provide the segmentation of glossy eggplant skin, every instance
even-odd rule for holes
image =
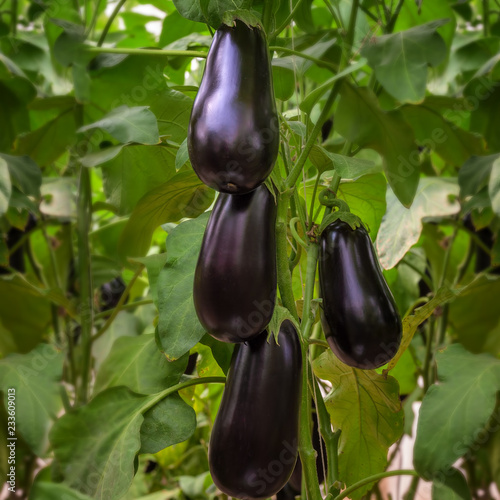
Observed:
[[[216,31],[207,59],[203,78],[193,105],[189,126],[187,143],[189,156],[194,170],[204,183],[218,191],[235,194],[247,193],[259,186],[270,173],[277,158],[279,143],[279,124],[274,96],[271,67],[265,34],[259,28],[250,28],[239,20],[234,27],[223,25]]]
[[[325,336],[332,350],[341,361],[353,367],[364,369],[372,369],[384,365],[395,355],[401,342],[402,324],[394,299],[382,273],[375,251],[367,231],[362,227],[354,230],[345,222],[338,220],[326,227],[320,238],[319,278],[322,300],[322,324]]]
[[[222,399],[212,432],[209,447],[210,472],[216,486],[226,494],[240,499],[267,498],[279,491],[287,482],[294,468],[297,457],[298,433],[302,370],[302,358],[300,342],[293,324],[287,320],[282,323],[278,339],[279,346],[275,342],[273,335],[267,343],[267,332],[246,343],[235,347]]]
[[[237,343],[246,341],[260,334],[270,322],[275,304],[277,281],[275,225],[277,208],[273,196],[264,184],[252,192],[244,195],[219,194],[206,228],[195,272],[193,293],[195,309],[201,323],[209,334],[221,341]]]

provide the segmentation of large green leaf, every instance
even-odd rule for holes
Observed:
[[[149,192],[168,181],[175,173],[175,149],[162,145],[157,146],[137,145],[128,145],[118,148],[112,148],[115,155],[111,158],[105,156],[107,150],[87,156],[87,161],[92,160],[91,164],[95,166],[97,157],[103,157],[104,163],[102,163],[104,187],[109,202],[117,208],[119,214],[127,214],[131,213],[141,198]]]
[[[160,136],[165,136],[170,140],[179,144],[187,137],[187,131],[193,100],[180,92],[172,89],[168,89],[152,97],[150,108],[157,118]]]
[[[56,160],[72,145],[76,142],[76,126],[74,110],[71,108],[64,111],[58,116],[41,127],[33,131],[21,136],[18,140],[16,151],[18,154],[30,156],[38,165],[43,166],[48,165]]]
[[[432,490],[432,500],[472,500],[471,493],[466,480],[462,473],[457,469],[453,468],[444,472],[438,480],[433,481]]]
[[[495,280],[484,277],[470,286],[450,307],[449,322],[460,343],[469,350],[475,353],[487,352],[497,355],[500,351],[500,311],[497,306],[500,293],[500,279]]]
[[[0,158],[6,161],[8,166],[12,184],[20,190],[23,194],[33,196],[36,198],[40,198],[40,188],[42,181],[42,175],[40,169],[36,163],[27,156],[13,156],[0,153]]]
[[[201,339],[205,331],[199,322],[194,308],[193,297],[193,283],[195,269],[206,225],[210,214],[206,212],[197,218],[183,223],[176,227],[169,235],[167,239],[167,262],[158,279],[159,320],[158,327],[159,342],[169,360],[175,360],[187,352]]]
[[[37,456],[45,456],[48,443],[48,432],[62,405],[60,394],[60,384],[64,355],[49,344],[39,344],[34,350],[27,354],[14,354],[0,360],[0,385],[4,394],[5,409],[8,405],[8,389],[15,389],[16,417],[16,429]]]
[[[144,422],[141,428],[141,446],[140,453],[156,453],[172,445],[189,439],[196,429],[196,414],[192,407],[187,404],[178,394],[172,394],[157,404],[150,410],[144,414]]]
[[[138,203],[122,233],[119,244],[120,254],[124,256],[141,256],[145,255],[151,243],[151,238],[155,229],[160,225],[170,222],[176,222],[185,217],[193,218],[204,212],[213,202],[214,191],[202,183],[193,171],[184,171],[178,173],[166,183],[146,194]]]
[[[438,110],[432,108],[431,101],[425,100],[421,106],[404,106],[401,110],[405,118],[414,130],[418,145],[435,152],[439,155],[447,162],[454,166],[461,166],[470,156],[480,154],[483,150],[483,141],[477,134],[473,134],[455,126],[455,125],[443,118]]]
[[[357,88],[350,85],[344,84],[341,91],[341,97],[336,116],[336,125],[338,132],[346,138],[362,147],[367,147],[375,150],[382,156],[388,181],[399,200],[406,206],[410,206],[416,193],[419,179],[419,169],[420,161],[418,151],[414,143],[414,134],[399,111],[384,112],[380,109],[378,101],[374,93],[366,88]]]
[[[386,210],[386,196],[387,184],[383,174],[379,173],[361,177],[354,182],[341,183],[338,192],[339,197],[347,202],[352,212],[359,217],[369,227],[371,239],[375,239],[377,234],[384,214]]]
[[[489,184],[490,177],[493,169],[497,170],[500,163],[500,153],[486,156],[473,156],[464,163],[459,172],[458,179],[460,187],[460,196],[464,199],[468,196],[472,196],[478,193],[483,188]]]
[[[361,54],[366,57],[378,80],[390,94],[400,101],[417,103],[422,101],[425,97],[427,78],[427,67],[439,65],[446,56],[446,44],[436,30],[448,20],[437,20],[396,33],[373,38],[369,44],[364,45]]]
[[[386,269],[391,269],[403,258],[406,253],[419,239],[422,229],[422,220],[428,217],[432,217],[452,215],[460,211],[460,206],[458,202],[449,200],[451,195],[458,196],[458,187],[455,179],[449,178],[426,177],[421,179],[413,204],[409,209],[403,208],[391,190],[387,190],[387,211],[383,219],[377,236],[376,245],[381,264]]]
[[[339,444],[339,479],[349,486],[371,475],[382,472],[387,465],[387,455],[389,447],[400,438],[403,432],[404,415],[399,396],[398,382],[392,377],[385,377],[371,370],[361,370],[344,365],[328,350],[315,360],[313,366],[315,374],[320,378],[328,380],[332,383],[332,390],[327,396],[325,401],[334,429],[341,429]],[[357,490],[350,498],[359,499],[370,489],[371,484]]]
[[[91,500],[91,497],[83,494],[63,484],[46,482],[42,481],[36,481],[30,493],[29,500],[53,500],[56,498],[62,500]]]
[[[175,362],[168,362],[165,357],[158,349],[155,341],[154,334],[144,334],[137,337],[121,337],[116,339],[110,353],[101,365],[97,375],[94,390],[95,395],[107,388],[123,385],[135,392],[141,394],[151,394],[159,392],[177,383],[184,371],[187,364],[187,355]]]
[[[436,355],[439,383],[430,387],[423,400],[420,410],[414,452],[414,463],[416,471],[425,478],[430,479],[438,472],[448,470],[456,460],[466,453],[478,434],[484,427],[495,409],[497,393],[500,389],[500,360],[485,354],[473,354],[467,351],[458,343],[448,347]]]
[[[158,126],[155,115],[146,106],[129,107],[124,105],[112,110],[99,120],[93,123],[80,128],[78,132],[82,133],[97,128],[105,130],[114,138],[123,143],[133,142],[143,144],[157,144],[159,140]]]
[[[161,254],[155,254],[144,257],[133,259],[145,265],[147,270],[149,286],[151,295],[155,304],[158,305],[158,297],[157,284],[159,275],[161,270],[165,265],[167,258],[166,252]]]
[[[140,429],[144,419],[142,414],[153,404],[155,396],[141,396],[133,393],[124,387],[115,387],[102,392],[88,404],[71,413],[67,413],[56,422],[50,433],[50,439],[54,452],[57,469],[61,472],[65,484],[96,499],[103,500],[117,500],[125,494],[131,485],[134,475],[134,459],[140,448]]]

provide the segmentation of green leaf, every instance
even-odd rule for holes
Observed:
[[[182,93],[168,88],[166,91],[162,92],[153,98],[150,105],[150,110],[156,115],[158,122],[159,132],[161,136],[165,136],[170,140],[177,143],[181,143],[187,138],[187,131],[193,100]]]
[[[448,216],[459,212],[460,206],[458,202],[449,200],[451,196],[458,196],[458,187],[454,178],[448,178],[426,177],[421,179],[413,204],[409,209],[403,208],[391,190],[387,190],[387,211],[382,221],[376,242],[380,262],[385,269],[391,269],[401,260],[409,249],[419,240],[422,229],[422,220],[428,217]]]
[[[377,97],[372,91],[366,88],[358,88],[344,83],[341,92],[341,99],[338,106],[336,117],[336,125],[338,132],[350,141],[357,144],[361,147],[366,147],[376,150],[383,158],[385,171],[390,185],[398,198],[404,206],[410,207],[418,187],[420,158],[414,143],[414,134],[404,119],[400,111],[385,112],[380,109]]]
[[[486,276],[477,280],[469,286],[467,290],[450,305],[449,323],[459,342],[467,349],[475,353],[488,352],[496,355],[500,350],[500,311],[497,305],[500,292],[500,279],[490,279]]]
[[[378,170],[376,165],[371,161],[354,158],[329,152],[324,148],[318,145],[314,145],[309,155],[309,158],[312,164],[322,173],[326,171],[335,169],[342,179],[356,179],[364,175],[375,172]]]
[[[116,339],[110,353],[101,365],[96,377],[94,392],[96,394],[108,388],[122,385],[139,394],[151,394],[159,392],[179,382],[180,377],[183,373],[187,364],[187,355],[175,362],[168,362],[165,357],[158,349],[155,341],[154,334],[144,334],[137,337],[121,337]]]
[[[115,387],[98,394],[91,402],[73,412],[66,414],[57,421],[51,431],[50,438],[53,447],[57,469],[61,471],[65,484],[96,499],[103,500],[118,500],[128,491],[134,476],[134,459],[140,448],[140,429],[144,419],[142,414],[148,410],[156,396],[141,396],[133,393],[124,387]]]
[[[325,401],[334,429],[341,429],[339,444],[339,480],[345,482],[347,487],[367,477],[384,471],[387,465],[387,456],[389,447],[400,438],[403,432],[404,417],[399,396],[398,382],[390,376],[386,378],[372,370],[361,370],[344,365],[328,350],[313,362],[313,370],[319,378],[331,381],[333,389],[327,396]],[[368,485],[355,491],[350,498],[359,500],[373,485]]]
[[[8,408],[8,389],[14,389],[16,401],[16,429],[37,456],[43,457],[46,453],[48,442],[48,433],[51,426],[61,408],[60,387],[64,355],[49,344],[40,344],[28,354],[14,354],[0,360],[0,385],[4,393],[4,400],[5,408]]]
[[[261,25],[261,21],[259,17],[249,10],[243,9],[238,9],[236,10],[229,10],[224,13],[222,19],[222,23],[228,26],[233,27],[236,20],[240,20],[244,22],[249,28],[257,27]]]
[[[470,489],[464,476],[459,470],[453,468],[444,472],[441,480],[434,480],[432,486],[432,500],[472,500]]]
[[[175,151],[171,148],[161,145],[156,146],[140,145],[126,145],[119,150],[117,155],[101,166],[103,170],[103,178],[104,188],[109,202],[116,207],[120,215],[128,214],[132,212],[139,201],[148,193],[170,180],[175,173]]]
[[[271,61],[272,65],[272,75],[275,98],[284,101],[288,100],[293,96],[295,89],[295,81],[294,77],[293,64],[290,60],[278,58],[276,58]]]
[[[377,79],[390,94],[401,102],[410,102],[417,103],[422,101],[425,96],[428,66],[436,66],[444,60],[447,51],[445,42],[436,30],[449,20],[437,20],[397,33],[385,35],[373,38],[369,43],[364,45],[361,52],[375,72]]]
[[[97,121],[80,128],[77,132],[82,133],[97,128],[103,129],[120,142],[124,143],[133,142],[143,144],[157,144],[159,140],[158,124],[155,115],[145,106],[129,107],[124,105],[114,109]]]
[[[30,493],[29,500],[53,500],[57,498],[61,500],[91,500],[91,497],[83,494],[63,484],[40,481],[36,481]]]
[[[447,162],[454,166],[460,166],[469,158],[473,155],[480,154],[483,150],[483,141],[477,134],[473,134],[455,126],[455,125],[443,118],[437,110],[432,109],[426,100],[421,106],[411,106],[407,105],[401,108],[402,114],[414,130],[418,145],[434,151]]]
[[[26,195],[30,195],[38,199],[40,196],[40,188],[42,181],[42,175],[40,169],[36,163],[27,156],[13,156],[0,153],[0,158],[6,161],[9,169],[12,185],[18,188],[23,193]]]
[[[167,258],[166,252],[161,254],[156,254],[145,256],[147,257],[135,258],[134,260],[145,265],[148,275],[148,279],[150,290],[151,295],[155,304],[158,305],[158,297],[157,284],[159,275],[161,270],[165,265]]]
[[[193,298],[193,283],[195,269],[206,225],[210,214],[204,213],[196,219],[183,222],[170,233],[167,239],[167,262],[158,279],[159,318],[158,329],[159,342],[168,360],[175,360],[184,354],[200,340],[205,332],[198,320],[194,307]]]
[[[500,216],[500,161],[495,161],[492,166],[491,174],[488,188],[491,201],[491,205],[493,210],[497,216]]]
[[[175,166],[176,171],[179,171],[189,160],[189,156],[187,146],[187,137],[182,143],[179,148],[176,155]]]
[[[122,233],[119,244],[119,251],[122,256],[144,256],[149,248],[154,230],[160,225],[170,222],[176,222],[185,217],[194,218],[204,212],[213,202],[214,191],[202,183],[193,171],[184,171],[178,173],[166,183],[148,193],[139,201]]]
[[[9,171],[7,163],[4,159],[0,157],[0,217],[6,213],[8,209],[12,189]]]
[[[190,406],[176,393],[165,398],[144,414],[144,422],[141,428],[141,447],[140,454],[152,453],[156,453],[170,446],[186,440],[190,438],[196,429],[196,414],[192,407]]]
[[[458,179],[460,187],[460,195],[462,199],[477,194],[483,188],[488,185],[493,168],[497,169],[500,164],[500,153],[487,156],[473,156],[466,161],[461,168],[458,175]]]
[[[414,452],[414,467],[422,477],[429,479],[439,472],[448,470],[456,460],[465,454],[477,436],[477,432],[484,428],[495,408],[496,394],[500,388],[500,360],[485,354],[473,354],[467,351],[459,344],[454,344],[437,353],[436,358],[439,383],[431,386],[424,397],[420,410]]]
[[[19,137],[17,144],[16,152],[22,155],[29,155],[38,165],[43,166],[49,165],[59,158],[71,146],[76,142],[76,128],[75,115],[72,109],[68,109],[41,127],[32,132],[30,132]]]
[[[372,240],[376,237],[384,214],[386,211],[386,199],[387,183],[382,173],[362,176],[354,182],[342,182],[339,187],[338,194],[339,198],[347,202],[352,213],[358,216],[368,226]]]

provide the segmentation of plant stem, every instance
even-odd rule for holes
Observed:
[[[490,29],[489,28],[489,0],[482,0],[483,20],[483,31],[484,37],[488,37]]]
[[[432,383],[431,378],[430,371],[431,373],[432,348],[435,332],[435,317],[431,316],[428,323],[426,343],[426,351],[424,365],[423,369],[424,385],[424,395]]]
[[[389,34],[393,32],[398,17],[399,17],[400,12],[404,2],[404,0],[399,0],[398,4],[387,25],[386,24],[385,33]]]
[[[80,296],[81,338],[81,384],[77,397],[77,402],[82,405],[87,402],[88,392],[88,383],[90,378],[92,347],[93,311],[93,290],[91,270],[91,258],[89,240],[89,235],[91,228],[91,187],[90,170],[82,165],[80,168],[80,174],[78,196],[78,218],[77,222],[78,238],[78,252]]]
[[[379,481],[381,479],[388,477],[406,475],[414,476],[419,477],[415,470],[396,470],[394,471],[388,471],[381,473],[365,478],[346,489],[332,500],[342,500],[348,497],[351,493],[364,486],[373,482]]]
[[[328,343],[325,341],[319,339],[311,338],[310,338],[306,341],[311,345],[317,345],[323,347],[324,349],[328,349],[330,348]]]
[[[328,68],[334,70],[332,71],[337,71],[337,67],[332,64],[327,62],[299,51],[293,50],[288,48],[277,46],[270,46],[269,49],[275,51],[293,55],[315,62],[318,66]]]
[[[141,265],[137,270],[131,279],[121,296],[115,308],[113,309],[111,314],[99,331],[93,336],[91,340],[93,342],[102,336],[107,330],[111,325],[114,320],[118,314],[122,309],[125,302],[128,297],[133,286],[138,277],[140,276],[144,268],[144,265]]]
[[[275,1],[273,0],[268,0],[264,2],[263,7],[262,22],[264,30],[266,34],[266,35],[270,33],[273,11],[274,11],[274,5]],[[272,50],[271,48],[268,49]]]
[[[308,248],[307,253],[306,282],[304,295],[303,312],[302,322],[306,326],[311,320],[311,304],[314,294],[317,261],[319,253],[319,247],[316,243],[311,243]],[[303,331],[303,337],[307,340],[309,336],[305,337]]]
[[[16,36],[17,32],[17,24],[18,4],[18,0],[11,0],[11,26],[12,36]]]
[[[287,308],[295,319],[298,320],[298,315],[293,294],[292,279],[289,267],[289,262],[287,248],[287,211],[291,193],[291,189],[289,191],[280,195],[278,201],[278,213],[276,227],[277,260],[278,280],[278,285],[283,306]]]
[[[431,279],[430,278],[426,273],[421,271],[421,270],[408,260],[403,259],[401,263],[401,264],[405,265],[409,267],[418,274],[420,275],[422,280],[426,283],[430,290],[433,290],[434,286]]]
[[[118,14],[123,5],[125,4],[126,0],[119,0],[118,4],[115,7],[108,19],[99,39],[96,46],[101,47],[103,43],[114,20]]]
[[[151,299],[145,299],[143,300],[135,301],[130,303],[124,304],[120,308],[120,310],[124,310],[133,309],[140,306],[145,305],[153,304],[155,302]],[[108,310],[97,313],[94,317],[95,320],[100,319],[107,317],[112,314],[114,314],[116,307]]]
[[[117,48],[95,47],[89,47],[84,49],[86,52],[99,54],[100,53],[120,54],[131,55],[142,55],[171,56],[181,56],[192,57],[207,58],[207,52],[184,50],[171,50],[126,48]]]
[[[404,500],[413,500],[415,497],[420,479],[417,475],[412,480],[412,481],[408,490],[404,496]]]
[[[342,80],[337,80],[333,87],[318,119],[312,130],[304,147],[295,165],[286,180],[284,185],[288,188],[292,188],[294,186],[302,172],[304,166],[307,160],[309,154],[321,131],[322,126],[329,116],[331,108],[340,90]]]
[[[204,384],[211,383],[226,383],[226,377],[200,377],[180,383],[170,387],[159,393],[151,400],[145,408],[144,412],[156,405],[159,402],[168,396],[181,390],[194,385]]]

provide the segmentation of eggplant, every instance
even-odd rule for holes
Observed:
[[[238,344],[234,351],[221,403],[211,434],[209,446],[209,459],[210,471],[215,484],[220,490],[230,496],[242,499],[267,498],[281,490],[291,475],[297,459],[299,413],[301,396],[302,358],[300,342],[295,327],[287,320],[281,324],[277,346],[273,335],[267,342],[267,331],[245,344]]]
[[[386,364],[396,353],[400,345],[402,333],[402,323],[392,294],[385,280],[373,246],[367,231],[362,226],[354,230],[346,223],[338,219],[324,229],[320,237],[319,279],[322,299],[321,321],[326,338],[332,350],[342,362],[350,366],[363,369],[372,369]]]
[[[236,194],[247,193],[259,186],[269,175],[277,158],[279,145],[279,124],[273,88],[271,67],[265,35],[261,29],[249,27],[241,21],[237,21],[234,27],[223,25],[216,31],[208,54],[204,74],[192,110],[188,131],[187,146],[191,164],[202,182],[218,191]]]
[[[270,322],[274,309],[277,284],[275,226],[277,208],[273,196],[264,184],[254,191],[244,195],[219,194],[206,228],[195,272],[193,294],[195,309],[201,323],[208,333],[218,340],[236,343],[245,341],[260,334]]]

